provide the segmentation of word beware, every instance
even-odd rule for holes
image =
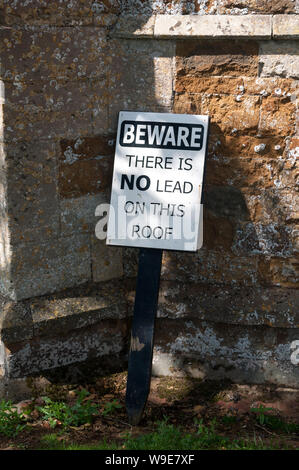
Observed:
[[[152,148],[200,151],[203,145],[203,134],[204,126],[200,124],[188,124],[160,122],[140,121],[123,121],[121,125],[120,138],[120,145],[127,147],[148,147]]]

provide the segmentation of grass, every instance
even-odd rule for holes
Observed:
[[[270,413],[276,411],[272,408],[265,407],[261,405],[256,408],[251,408],[251,412],[255,414],[256,421],[261,425],[271,430],[276,431],[283,432],[288,434],[293,433],[299,433],[299,424],[294,423],[285,421],[278,417]]]
[[[259,439],[230,439],[216,433],[215,426],[216,422],[214,420],[209,426],[205,426],[202,422],[199,422],[197,432],[188,434],[183,433],[179,427],[167,423],[167,419],[157,423],[157,430],[151,433],[136,437],[132,437],[129,433],[123,439],[122,443],[108,443],[104,441],[94,445],[80,445],[73,443],[68,443],[56,434],[50,434],[43,437],[41,441],[41,449],[48,450],[190,450],[274,450],[283,448],[287,450],[287,446],[282,447],[280,443],[276,442],[266,443]]]
[[[71,406],[64,402],[54,401],[48,397],[43,398],[45,405],[37,408],[43,420],[48,421],[51,427],[55,428],[59,423],[63,428],[67,428],[71,426],[77,427],[87,423],[91,423],[94,415],[98,412],[97,407],[88,400],[86,400],[89,394],[86,390],[82,390],[77,393],[77,398],[74,404]]]
[[[79,426],[92,424],[96,416],[99,420],[101,416],[107,419],[107,415],[113,415],[110,419],[117,421],[117,414],[123,407],[118,401],[114,399],[104,404],[94,404],[88,391],[80,389],[69,404],[61,398],[56,399],[44,396],[42,406],[37,406],[33,403],[26,409],[19,413],[16,407],[9,401],[1,400],[0,405],[0,433],[9,439],[16,439],[16,446],[20,439],[19,435],[26,428],[30,433],[30,427],[43,421],[55,431],[37,438],[33,447],[50,450],[204,450],[267,450],[295,448],[286,445],[286,438],[292,443],[292,436],[299,432],[299,424],[285,421],[278,416],[276,410],[262,406],[251,409],[246,421],[251,437],[242,438],[228,437],[234,432],[236,436],[243,422],[237,414],[230,414],[209,421],[195,420],[190,432],[186,432],[180,426],[172,424],[166,418],[156,423],[153,431],[133,436],[131,432],[118,435],[117,442],[102,441],[91,445],[71,442],[70,435],[75,436]],[[277,441],[256,437],[255,428],[262,429],[267,433],[262,435],[272,435]],[[254,433],[252,438],[252,427]],[[19,446],[23,445],[21,440]],[[85,435],[84,440],[88,440]],[[76,441],[76,437],[71,438]]]
[[[24,416],[18,412],[16,408],[13,405],[11,401],[2,400],[0,403],[0,433],[8,437],[14,437],[18,435],[26,426],[26,420]]]

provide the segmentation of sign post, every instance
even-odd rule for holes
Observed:
[[[138,424],[149,394],[153,349],[154,325],[157,308],[162,255],[163,250],[195,251],[202,246],[202,206],[201,201],[205,158],[208,139],[209,117],[205,116],[157,113],[120,112],[119,118],[111,198],[107,232],[107,244],[140,248],[138,272],[129,358],[126,400],[127,413],[132,424]]]

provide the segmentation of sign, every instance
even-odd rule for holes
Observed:
[[[106,244],[135,247],[190,251],[195,251],[202,246],[202,210],[201,199],[209,120],[208,116],[156,113],[120,112],[118,127],[111,199]]]

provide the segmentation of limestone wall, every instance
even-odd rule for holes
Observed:
[[[188,372],[198,376],[229,377],[235,380],[266,381],[298,386],[298,367],[290,362],[291,346],[298,337],[298,147],[299,5],[296,1],[172,0],[104,0],[0,0],[1,156],[1,235],[2,347],[0,357],[7,374],[19,377],[126,351],[137,263],[137,250],[108,247],[94,236],[96,205],[109,201],[117,117],[119,110],[135,110],[209,114],[211,118],[211,131],[205,181],[204,247],[195,254],[164,252],[154,363],[154,373]]]

